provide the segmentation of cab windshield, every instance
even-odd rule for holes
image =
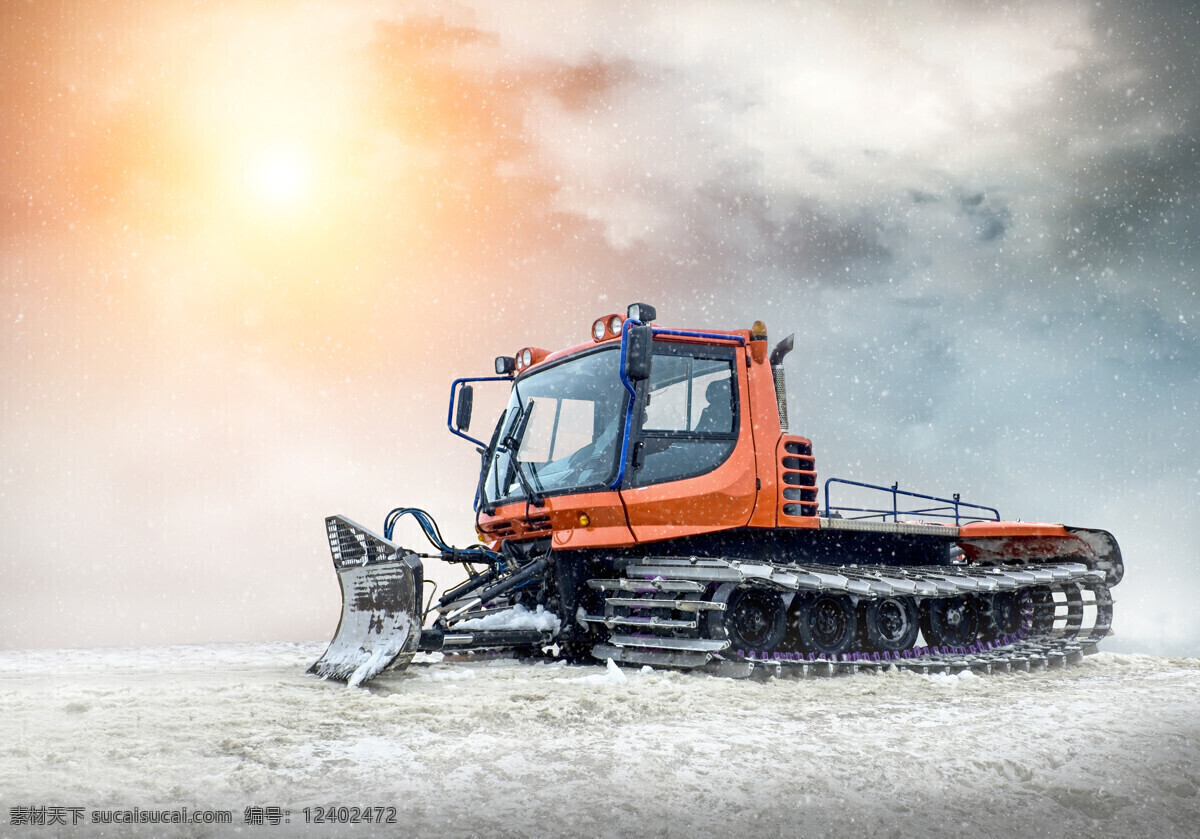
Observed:
[[[619,380],[619,349],[614,346],[556,364],[515,380],[509,403],[494,432],[480,495],[485,506],[549,494],[557,494],[607,486],[616,477],[628,394]]]

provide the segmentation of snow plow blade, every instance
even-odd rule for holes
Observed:
[[[411,661],[420,641],[422,618],[421,610],[422,564],[416,555],[344,517],[336,515],[326,518],[328,536],[334,565],[342,591],[342,612],[336,633],[324,654],[308,671],[325,679],[344,681],[351,686],[361,685],[387,669],[404,669]]]

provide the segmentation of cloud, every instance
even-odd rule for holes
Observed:
[[[26,600],[74,556],[102,556],[88,580],[121,604],[120,579],[153,580],[152,565],[172,556],[171,586],[196,595],[195,614],[177,619],[163,600],[131,640],[297,633],[281,601],[267,618],[231,617],[236,633],[203,616],[248,566],[258,584],[305,568],[291,605],[316,600],[328,569],[319,539],[296,536],[333,506],[368,520],[397,496],[433,507],[469,537],[474,454],[443,438],[445,383],[523,345],[570,346],[584,340],[591,318],[644,298],[671,324],[728,328],[765,318],[774,333],[798,332],[798,351],[788,360],[793,426],[814,438],[821,471],[994,502],[1007,514],[1110,526],[1126,546],[1138,638],[1163,640],[1162,624],[1200,638],[1162,582],[1200,584],[1186,560],[1200,539],[1197,416],[1200,410],[1197,274],[1200,27],[1195,12],[1172,5],[940,3],[860,10],[823,2],[784,6],[573,3],[567,5],[392,3],[379,8],[318,3],[292,8],[249,0],[219,9],[164,3],[144,15],[125,3],[13,9],[3,46],[0,194],[3,257],[4,521],[21,533],[4,566],[40,561],[47,570],[7,595]],[[268,212],[253,196],[247,162],[286,139],[310,164],[311,201]],[[70,595],[56,637],[103,637],[82,595]],[[42,541],[66,501],[78,525]],[[213,536],[234,533],[226,554]]]

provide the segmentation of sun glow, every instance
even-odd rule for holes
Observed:
[[[227,258],[232,266],[212,288],[245,293],[247,279],[288,277],[289,287],[308,290],[329,278],[390,258],[396,238],[409,230],[393,221],[414,206],[413,159],[396,126],[380,116],[390,113],[389,97],[380,98],[379,69],[369,60],[346,61],[347,53],[373,55],[374,18],[356,13],[317,25],[301,6],[260,4],[265,16],[251,22],[235,14],[204,18],[210,27],[194,44],[160,96],[180,147],[180,190],[171,193],[187,204],[175,213],[162,206],[166,220],[197,241],[203,237],[206,252]],[[337,40],[329,37],[330,25],[345,27]],[[159,211],[158,195],[149,195],[145,204]]]
[[[265,147],[254,155],[249,165],[249,184],[256,197],[264,203],[280,208],[297,207],[307,199],[311,183],[311,166],[305,154],[298,148],[282,144]]]

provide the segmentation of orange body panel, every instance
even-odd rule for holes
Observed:
[[[756,499],[752,451],[742,445],[739,439],[739,444],[726,462],[712,472],[697,477],[622,491],[632,532],[638,543],[713,532],[747,525]]]
[[[1002,521],[998,522],[988,521],[980,521],[966,524],[960,527],[960,533],[965,537],[1022,537],[1045,536],[1069,536],[1068,532],[1061,523],[1022,522]]]
[[[633,536],[629,528],[625,511],[618,492],[616,490],[547,499],[547,507],[553,506],[554,510],[551,514],[554,549],[575,549],[601,547],[615,547],[632,544]],[[589,522],[586,526],[580,524],[580,514],[585,514]]]
[[[775,450],[781,431],[774,381],[768,362],[767,341],[750,341],[747,347],[751,365],[742,365],[749,395],[749,422],[753,433],[753,444],[758,482],[754,509],[749,522],[749,526],[771,528],[778,526],[778,489]]]
[[[964,525],[960,528],[959,545],[972,562],[1000,562],[1041,558],[1069,557],[1073,556],[1094,557],[1096,553],[1087,542],[1070,532],[1061,524],[1025,522],[977,522]]]
[[[479,517],[479,530],[488,542],[495,544],[504,539],[518,539],[544,536],[552,530],[554,549],[571,549],[627,546],[634,542],[619,493],[614,490],[601,492],[549,497],[542,507],[529,506],[526,519],[526,506],[523,502],[500,507],[492,517],[482,513]],[[580,514],[586,514],[588,522],[587,526],[580,524]]]

